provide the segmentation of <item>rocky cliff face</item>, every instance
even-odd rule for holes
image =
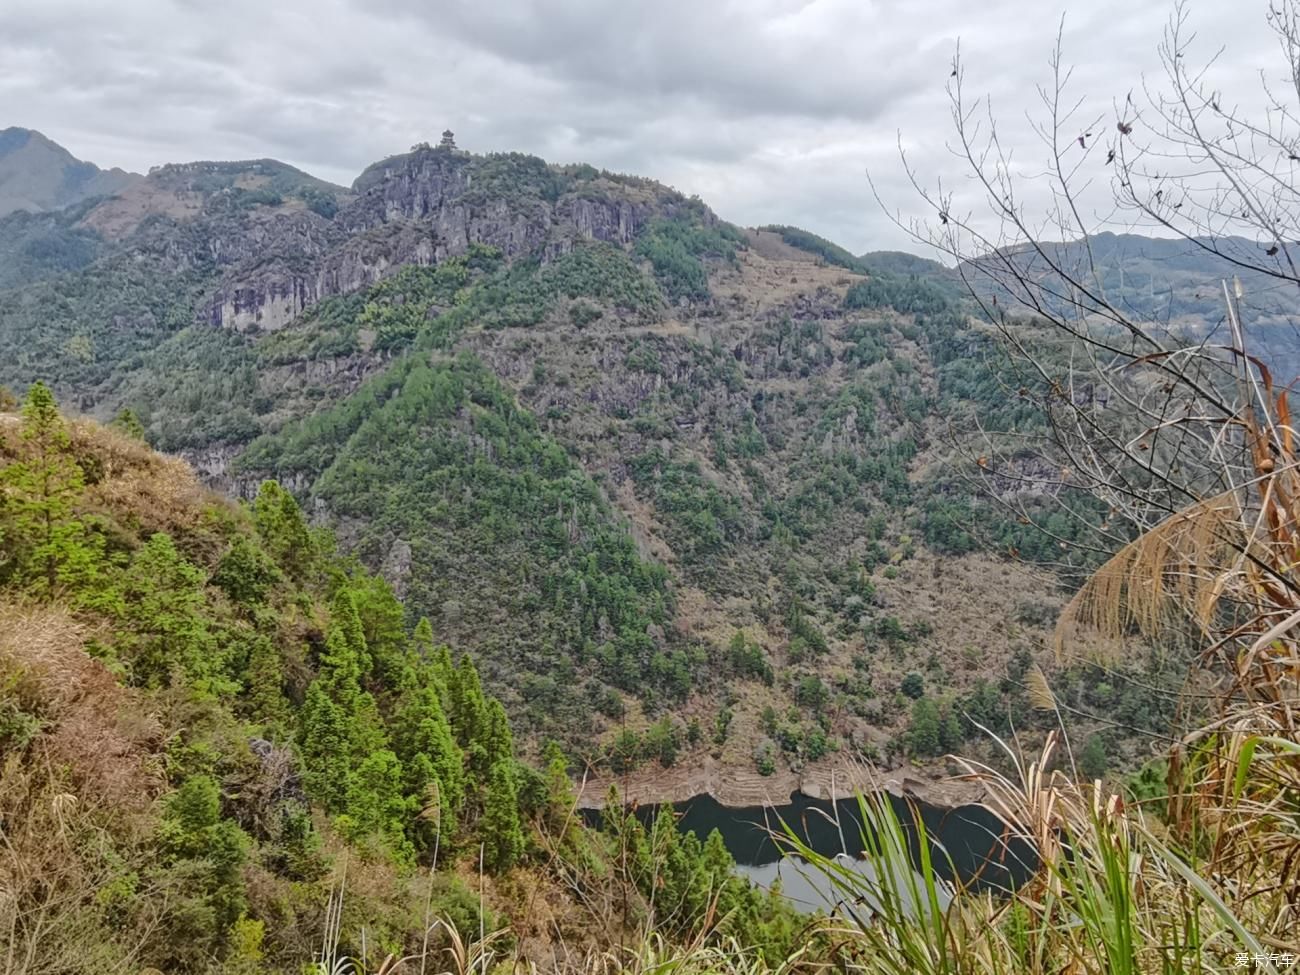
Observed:
[[[82,217],[77,225],[121,252],[147,255],[172,271],[196,276],[206,283],[193,312],[196,323],[246,333],[278,331],[324,297],[356,293],[406,265],[435,265],[481,244],[497,249],[507,260],[552,261],[569,253],[581,240],[597,240],[627,248],[653,219],[670,216],[687,202],[680,194],[652,181],[597,173],[589,167],[557,168],[520,153],[478,156],[456,150],[422,147],[373,165],[360,176],[350,191],[329,185],[273,160],[168,165],[125,183]],[[695,206],[696,215],[709,224],[717,218]]]
[[[279,225],[255,228],[237,241],[220,242],[218,252],[224,264],[237,257],[199,316],[210,325],[243,331],[279,329],[322,298],[359,291],[406,264],[429,265],[463,253],[476,243],[494,247],[510,260],[532,258],[545,262],[569,252],[577,240],[594,239],[625,247],[654,218],[671,215],[684,201],[677,193],[647,181],[576,180],[530,156],[479,156],[440,149],[419,149],[372,166],[353,184],[354,202],[339,211],[328,229],[311,213],[282,218]]]
[[[436,236],[429,228],[405,222],[385,225],[349,238],[341,237],[330,251],[313,253],[305,247],[287,253],[272,250],[269,257],[252,256],[228,272],[208,300],[202,317],[212,326],[247,331],[276,331],[323,298],[363,290],[399,267],[410,264],[428,266],[446,255],[439,250]]]

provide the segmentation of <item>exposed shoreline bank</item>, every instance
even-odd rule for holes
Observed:
[[[706,795],[724,807],[737,808],[786,805],[796,792],[813,799],[840,800],[860,793],[884,791],[894,795],[914,798],[932,806],[953,807],[979,802],[984,796],[984,788],[977,783],[949,777],[936,777],[920,769],[902,768],[884,770],[846,763],[820,763],[798,773],[787,770],[765,777],[751,770],[724,766],[710,759],[690,767],[658,768],[617,776],[605,771],[591,774],[577,783],[578,809],[603,809],[611,786],[616,787],[622,800],[637,805],[677,804]]]

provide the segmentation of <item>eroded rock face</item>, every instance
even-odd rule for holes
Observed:
[[[228,274],[207,303],[206,322],[215,327],[267,331],[277,331],[323,298],[364,289],[405,264],[430,265],[440,258],[436,238],[428,229],[406,224],[384,226],[346,240],[329,253],[305,262],[303,252],[245,263]]]
[[[653,213],[648,205],[638,207],[627,201],[611,202],[598,201],[581,197],[561,201],[557,209],[557,216],[563,221],[571,224],[584,237],[624,245],[630,244],[638,230],[653,217]]]
[[[209,325],[243,331],[280,329],[322,298],[360,291],[405,265],[430,265],[467,252],[475,243],[496,248],[509,260],[532,257],[546,262],[568,252],[582,239],[594,239],[626,247],[655,216],[668,216],[685,201],[671,190],[602,180],[598,190],[590,182],[561,193],[561,178],[531,157],[477,157],[455,151],[420,149],[371,166],[354,185],[355,199],[330,222],[310,213],[280,217],[240,239],[214,238],[203,258],[233,265],[206,303],[203,318]],[[524,175],[498,172],[502,166],[522,169]],[[198,255],[176,254],[175,260],[198,259]]]
[[[409,542],[399,538],[392,543],[378,571],[391,586],[399,599],[405,598],[412,567],[412,549]]]
[[[208,318],[210,324],[243,332],[252,330],[275,331],[287,324],[318,298],[312,294],[308,282],[302,279],[287,278],[276,275],[253,284],[217,292],[210,303]]]
[[[218,444],[199,449],[182,451],[180,455],[194,470],[205,483],[211,485],[224,484],[229,482],[231,466],[235,457],[242,449],[242,445],[224,445]]]

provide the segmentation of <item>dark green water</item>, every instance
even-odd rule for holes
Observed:
[[[738,866],[739,872],[766,888],[779,878],[784,894],[797,904],[808,909],[834,907],[834,898],[823,879],[795,858],[785,858],[770,831],[781,831],[782,821],[793,829],[808,846],[824,856],[842,855],[842,861],[864,871],[868,868],[860,860],[862,825],[858,802],[852,798],[834,803],[795,793],[784,806],[726,808],[707,795],[673,805],[681,831],[693,831],[702,839],[717,828]],[[919,858],[920,831],[915,828],[914,812],[919,813],[939,874],[948,880],[958,879],[980,888],[1010,889],[1030,875],[1036,862],[1032,847],[1022,839],[1007,837],[1002,822],[984,806],[968,805],[947,809],[889,797],[900,820],[908,826],[914,862]],[[658,806],[641,806],[636,814],[649,824],[659,812]]]

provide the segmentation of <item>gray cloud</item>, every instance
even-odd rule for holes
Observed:
[[[703,101],[729,114],[745,116],[800,115],[870,119],[921,81],[905,65],[905,46],[874,51],[871,57],[855,56],[856,43],[844,43],[873,30],[870,6],[854,0],[801,4],[701,3],[696,0],[663,0],[654,4],[616,4],[600,0],[526,0],[508,5],[461,0],[430,4],[416,0],[384,0],[377,8],[424,22],[432,32],[452,37],[506,61],[529,65],[557,81],[577,83],[595,92],[638,98],[665,96]],[[368,0],[355,0],[358,7],[376,8]]]
[[[1035,84],[1049,80],[1047,61],[1065,0],[728,0],[286,0],[227,0],[220,5],[193,0],[4,0],[0,10],[0,124],[37,127],[85,159],[140,170],[167,160],[272,156],[345,184],[366,164],[452,127],[462,145],[475,151],[522,150],[559,162],[580,161],[654,177],[705,198],[723,216],[744,224],[795,222],[858,250],[907,244],[873,200],[865,174],[869,168],[882,197],[905,216],[918,209],[895,154],[899,136],[924,176],[946,178],[963,206],[978,207],[978,197],[946,148],[950,124],[944,90],[959,37],[970,91],[990,95],[1005,138],[1027,174],[1039,169],[1043,153],[1024,117],[1036,108]],[[1063,38],[1085,117],[1103,111],[1158,70],[1155,49],[1172,6],[1164,0],[1093,0],[1070,11]],[[1248,103],[1261,69],[1278,67],[1265,24],[1266,0],[1239,6],[1202,0],[1189,10],[1203,54],[1227,47],[1213,77]]]

